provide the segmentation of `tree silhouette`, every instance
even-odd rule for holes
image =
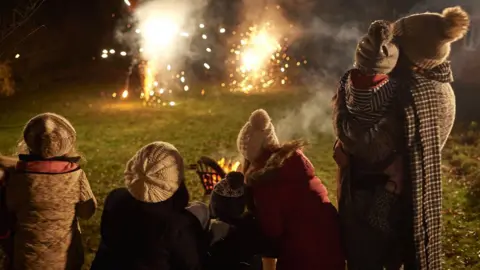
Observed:
[[[26,24],[32,16],[46,0],[33,0],[19,1],[13,1],[3,0],[0,4],[0,95],[12,95],[15,89],[13,77],[10,66],[9,55],[14,48],[32,33],[34,33],[36,29],[24,36],[16,35],[16,32]]]

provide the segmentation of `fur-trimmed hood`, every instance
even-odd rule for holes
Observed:
[[[254,167],[249,170],[251,172],[246,172],[247,185],[254,185],[266,181],[275,179],[277,175],[281,168],[283,168],[288,160],[300,151],[301,151],[306,144],[305,142],[297,140],[298,141],[294,141],[286,143],[281,146],[268,157],[265,162],[263,168],[259,169]]]

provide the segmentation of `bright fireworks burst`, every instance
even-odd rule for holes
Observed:
[[[179,44],[192,38],[191,34],[182,29],[182,20],[176,15],[166,12],[154,13],[146,12],[142,17],[138,25],[131,29],[138,38],[141,47],[137,48],[138,53],[128,53],[128,55],[138,60],[140,73],[142,80],[142,88],[140,92],[140,98],[148,105],[176,106],[173,93],[179,91],[185,92],[191,90],[187,74],[181,68],[181,63],[177,63],[178,58],[172,59],[170,55],[181,55],[186,52],[178,52],[186,47],[179,48]],[[289,56],[287,52],[288,39],[280,29],[276,29],[276,20],[271,20],[252,25],[247,31],[240,33],[219,26],[216,31],[224,36],[232,45],[230,49],[231,57],[225,62],[229,66],[228,81],[221,83],[221,87],[227,87],[232,91],[239,91],[247,93],[255,91],[264,91],[277,85],[289,84],[288,69],[306,64],[306,60],[298,61]],[[228,48],[213,48],[211,43],[207,43],[206,24],[202,23],[195,25],[200,32],[194,31],[193,35],[203,39],[205,43],[204,53],[210,54],[212,49],[221,50],[228,50]],[[125,99],[131,95],[128,84],[125,89],[111,96]],[[106,58],[115,55],[115,49],[102,50],[101,58]],[[207,70],[211,69],[210,63],[204,63],[203,67]],[[127,56],[126,51],[120,51],[119,56]],[[127,6],[131,5],[129,1],[125,0]],[[201,94],[205,95],[205,90],[201,89]]]
[[[279,35],[275,33],[275,28],[273,23],[268,22],[263,24],[249,27],[248,31],[240,34],[234,33],[239,38],[233,45],[230,51],[232,54],[232,59],[228,61],[232,66],[232,71],[229,76],[230,79],[228,84],[230,91],[240,91],[248,93],[252,91],[263,91],[279,83],[284,84],[288,83],[289,81],[286,71],[290,67],[289,63],[294,61],[286,52],[288,38],[283,38]],[[222,83],[222,87],[227,86],[227,84]]]

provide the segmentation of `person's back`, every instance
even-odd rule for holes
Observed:
[[[189,199],[188,191],[184,183],[183,161],[180,155],[173,145],[162,142],[156,142],[148,145],[139,150],[127,164],[125,175],[126,188],[117,189],[111,192],[106,199],[101,224],[101,233],[102,239],[91,269],[108,270],[143,270],[151,269],[174,270],[192,270],[201,269],[208,246],[208,238],[200,223],[194,215],[185,209]]]
[[[15,223],[13,229],[13,269],[50,269],[54,270],[75,269],[80,269],[83,264],[83,250],[77,218],[88,219],[95,213],[96,201],[92,192],[85,174],[78,164],[80,158],[76,156],[75,147],[75,131],[69,122],[64,118],[56,114],[46,113],[35,117],[27,123],[23,134],[24,140],[21,144],[28,147],[28,151],[20,151],[19,159],[15,168],[10,170],[6,188],[6,201],[8,210],[15,216]]]
[[[269,234],[270,229],[273,234],[281,230],[277,238],[279,250],[277,265],[278,269],[317,269],[321,268],[330,269],[343,269],[344,261],[340,238],[340,229],[337,211],[329,201],[327,191],[320,179],[315,176],[313,166],[300,150],[294,149],[288,156],[270,181],[275,182],[275,188],[261,183],[254,187],[255,198],[262,197],[272,202],[278,210],[279,221],[270,215],[261,214],[266,210],[259,209],[259,218],[265,229],[265,233]],[[263,179],[258,178],[259,181],[269,181],[268,177]],[[262,203],[257,208],[263,208]]]
[[[323,269],[336,270],[343,270],[345,265],[340,238],[338,217],[336,210],[329,200],[326,188],[316,176],[313,166],[301,151],[303,144],[297,141],[289,143],[280,144],[276,136],[273,125],[267,112],[263,110],[257,110],[251,115],[249,120],[240,131],[237,141],[237,148],[245,159],[244,170],[247,183],[250,193],[247,206],[254,212],[259,222],[262,234],[268,238],[269,244],[273,247],[271,256],[277,258],[277,269],[282,270],[298,269],[309,270]]]
[[[15,269],[42,269],[48,265],[48,269],[79,269],[83,262],[83,254],[80,237],[80,233],[76,217],[76,209],[78,205],[85,175],[81,169],[71,172],[65,171],[49,172],[41,171],[25,172],[18,170],[11,175],[7,188],[8,208],[15,214],[16,222],[14,229],[14,261]],[[93,213],[93,208],[85,214],[82,218],[89,218]],[[68,255],[77,253],[72,260]],[[73,170],[67,166],[66,170]]]
[[[201,239],[203,232],[195,217],[185,210],[172,208],[175,198],[159,203],[148,203],[139,201],[132,197],[126,188],[122,188],[112,191],[107,197],[102,218],[101,230],[102,242],[100,250],[104,253],[95,259],[100,261],[95,263],[93,269],[189,269],[188,257],[175,257],[175,250],[194,248],[183,245],[181,237],[185,230],[190,234],[196,235]]]

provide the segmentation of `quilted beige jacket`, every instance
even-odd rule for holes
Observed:
[[[14,229],[13,262],[15,270],[49,270],[80,269],[83,264],[83,250],[77,218],[88,219],[94,214],[96,207],[96,201],[84,172],[75,163],[67,162],[58,162],[52,165],[47,162],[39,162],[35,166],[25,165],[9,170],[7,186],[7,208],[15,214],[17,221]]]

